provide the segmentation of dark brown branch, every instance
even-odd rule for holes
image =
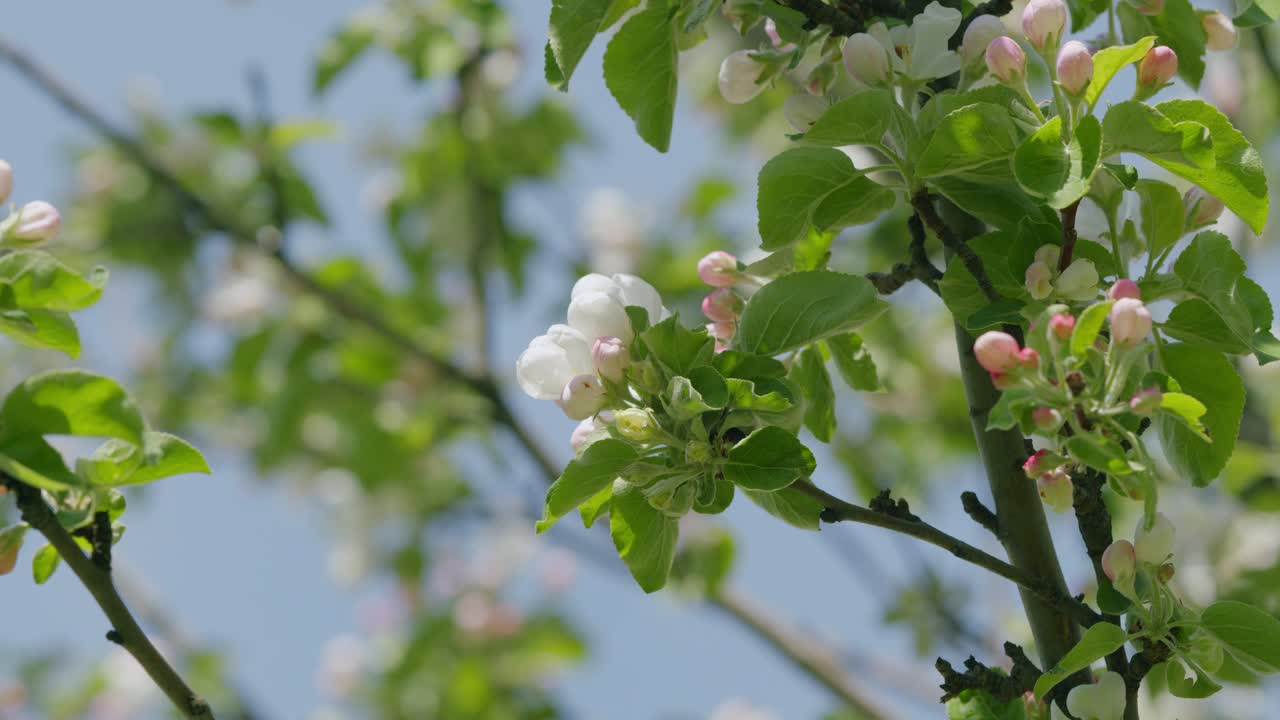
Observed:
[[[990,302],[996,302],[1001,299],[999,294],[995,289],[986,271],[982,260],[955,231],[944,222],[934,205],[934,199],[925,191],[921,191],[912,197],[912,206],[923,222],[934,234],[946,249],[958,256],[966,268],[975,279],[979,287]]]
[[[1171,653],[1168,647],[1161,643],[1150,643],[1143,650],[1134,655],[1123,676],[1126,688],[1126,710],[1132,711],[1135,717],[1138,703],[1137,695],[1143,680],[1153,667],[1168,659]],[[1128,711],[1125,717],[1129,717]]]
[[[1095,577],[1100,587],[1107,581],[1102,565],[1102,556],[1113,540],[1112,519],[1103,499],[1102,488],[1106,480],[1105,476],[1090,470],[1077,475],[1073,480],[1073,505],[1080,534],[1094,569]],[[1122,675],[1128,670],[1128,660],[1125,649],[1121,647],[1106,657],[1107,668]],[[1120,626],[1119,616],[1103,613],[1103,620]]]
[[[110,574],[112,567],[112,553],[113,531],[109,513],[105,511],[97,511],[94,515],[92,528],[91,541],[92,550],[91,559],[95,566],[104,572]]]
[[[971,655],[964,662],[965,672],[958,673],[950,663],[942,658],[937,659],[935,667],[944,679],[941,688],[944,692],[941,701],[945,702],[968,690],[976,690],[988,693],[1000,702],[1008,702],[1032,690],[1042,673],[1029,659],[1021,647],[1011,642],[1006,642],[1003,649],[1012,662],[1011,670],[1007,673],[990,668]]]
[[[780,0],[780,4],[804,15],[807,19],[806,28],[811,30],[821,26],[826,26],[830,28],[832,33],[836,35],[848,36],[865,31],[866,25],[864,20],[856,17],[843,10],[827,4],[821,0]]]
[[[1065,270],[1072,263],[1075,245],[1078,237],[1076,229],[1076,219],[1079,206],[1079,200],[1060,211],[1062,226],[1062,241],[1058,272]]]

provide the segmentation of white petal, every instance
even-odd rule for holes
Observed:
[[[572,371],[572,375],[586,374],[592,371],[593,364],[591,350],[593,340],[588,340],[585,335],[568,325],[556,324],[549,328],[546,336],[564,350],[565,356]]]
[[[942,77],[960,70],[961,62],[958,54],[948,49],[949,40],[958,28],[962,17],[960,12],[933,2],[922,13],[914,18],[911,29],[910,77],[921,80]]]
[[[901,28],[902,32],[898,33],[896,37],[882,22],[876,22],[866,31],[884,47],[895,72],[901,72],[904,68],[902,59],[897,50],[897,45],[899,38],[905,45],[906,37],[905,32],[907,28],[896,27],[895,31]]]
[[[570,304],[568,311],[569,324],[591,341],[599,337],[617,337],[628,344],[634,336],[623,304],[619,299],[602,292],[588,292],[575,297]]]
[[[576,374],[570,364],[564,348],[555,342],[547,334],[533,339],[528,347],[518,358],[516,372],[518,383],[523,391],[535,399],[546,400],[559,400],[566,384]]]
[[[576,298],[580,295],[589,292],[603,292],[607,294],[614,294],[618,291],[617,284],[612,278],[598,273],[591,273],[580,278],[575,284],[571,292],[571,299]]]
[[[662,320],[669,314],[663,306],[661,297],[656,289],[646,281],[636,276],[627,274],[615,274],[613,279],[621,290],[622,302],[627,306],[638,306],[643,308],[648,312],[650,323],[656,323]]]

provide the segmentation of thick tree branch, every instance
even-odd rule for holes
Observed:
[[[1103,499],[1102,488],[1106,480],[1104,475],[1090,470],[1075,476],[1073,484],[1073,506],[1080,534],[1094,569],[1095,577],[1100,587],[1107,580],[1102,565],[1102,555],[1112,542],[1112,519]],[[1107,668],[1122,675],[1128,671],[1128,660],[1125,650],[1122,646],[1106,658]],[[1120,617],[1104,613],[1103,620],[1120,626]]]
[[[47,539],[93,597],[113,627],[106,637],[120,645],[133,656],[184,717],[205,720],[214,720],[213,712],[205,701],[193,691],[158,651],[138,624],[116,589],[109,573],[84,554],[74,539],[58,522],[53,512],[44,501],[41,491],[5,475],[2,480],[14,494],[23,520]]]
[[[808,19],[807,28],[813,29],[821,25],[828,26],[833,34],[847,36],[864,31],[866,26],[863,20],[841,9],[825,3],[821,0],[780,0],[781,5],[788,7],[801,13]]]
[[[791,487],[817,500],[824,506],[823,520],[827,522],[849,521],[875,526],[913,537],[946,550],[959,559],[987,570],[1016,584],[1024,591],[1068,618],[1086,626],[1095,623],[1099,617],[1090,608],[1067,594],[1064,584],[1060,589],[1046,584],[1043,579],[999,559],[918,519],[912,520],[895,513],[881,512],[845,501],[830,494],[808,481],[800,481]]]

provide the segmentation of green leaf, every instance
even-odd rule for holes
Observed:
[[[0,469],[29,485],[52,491],[58,491],[85,485],[81,479],[67,468],[61,454],[41,437],[30,435],[7,436],[0,439]]]
[[[1093,76],[1084,96],[1091,109],[1095,106],[1107,86],[1118,71],[1127,66],[1138,62],[1154,47],[1156,38],[1152,36],[1147,36],[1130,45],[1107,47],[1097,52],[1093,57]]]
[[[1123,447],[1108,438],[1091,434],[1084,434],[1071,438],[1066,444],[1066,448],[1071,456],[1078,461],[1107,474],[1121,476],[1133,473]]]
[[[1053,118],[1022,143],[1015,153],[1013,165],[1016,178],[1023,188],[1033,195],[1045,199],[1048,205],[1056,210],[1068,207],[1085,196],[1089,189],[1092,176],[1098,165],[1101,142],[1101,127],[1094,116],[1086,116],[1080,123],[1068,142],[1064,144],[1062,134],[1062,121],[1060,117]]]
[[[867,179],[844,152],[833,148],[799,147],[787,150],[769,160],[759,173],[757,203],[762,247],[767,250],[776,250],[789,246],[805,237],[812,225],[823,231],[869,221],[893,205],[893,192]]]
[[[777,379],[785,377],[787,370],[783,363],[771,357],[749,354],[730,349],[716,354],[713,360],[713,367],[721,373],[725,378],[738,378],[746,380]]]
[[[672,374],[686,376],[698,367],[706,365],[710,362],[714,352],[714,342],[704,330],[690,330],[680,325],[677,316],[672,316],[640,333],[641,338],[653,357]]]
[[[26,249],[13,251],[0,258],[0,307],[30,310],[74,311],[86,308],[97,302],[107,279],[107,271],[103,268],[96,268],[88,280],[43,251]]]
[[[602,24],[609,12],[611,0],[553,0],[550,16],[549,36],[548,45],[561,79],[556,88],[562,91],[567,90],[569,81],[580,61],[597,34],[602,28]]]
[[[647,593],[655,592],[665,585],[673,562],[678,534],[678,522],[650,505],[640,489],[622,481],[617,481],[614,487],[610,510],[610,531],[616,549],[639,586]]]
[[[957,110],[947,115],[931,137],[917,163],[916,172],[919,178],[932,178],[950,175],[991,164],[996,160],[1012,156],[1018,146],[1017,132],[1007,110],[991,103],[978,103]]]
[[[148,432],[144,436],[144,448],[115,438],[109,440],[94,451],[90,457],[77,463],[78,472],[93,484],[110,487],[145,484],[176,475],[192,473],[209,474],[211,471],[202,455],[196,448],[180,438],[166,433]]]
[[[1197,123],[1207,128],[1212,138],[1213,164],[1194,167],[1156,157],[1150,158],[1164,168],[1198,185],[1207,192],[1217,197],[1256,232],[1261,233],[1267,221],[1269,202],[1267,183],[1260,155],[1222,113],[1212,106],[1200,100],[1171,100],[1157,104],[1156,109],[1171,121],[1178,123]]]
[[[325,42],[314,65],[312,73],[312,91],[314,95],[320,95],[357,59],[371,46],[376,37],[375,30],[368,22],[350,22]]]
[[[1232,22],[1239,28],[1247,28],[1258,27],[1272,24],[1280,15],[1280,0],[1238,0],[1235,4],[1239,13]]]
[[[1016,241],[1012,234],[1002,231],[982,235],[970,240],[968,244],[981,260],[996,291],[1006,298],[1028,298],[1020,278],[1031,261],[1016,260],[1013,256],[1020,241]],[[939,290],[948,309],[956,320],[971,330],[981,330],[988,326],[978,324],[972,321],[973,316],[991,305],[971,273],[958,257],[953,256],[939,285]],[[1039,247],[1038,240],[1027,239],[1031,254]],[[993,317],[992,323],[999,322],[998,317]]]
[[[585,528],[591,528],[597,519],[608,512],[613,492],[613,487],[612,483],[581,504],[578,509]]]
[[[1229,652],[1250,668],[1270,674],[1280,672],[1280,621],[1258,608],[1236,601],[1219,601],[1205,609],[1200,619],[1204,629],[1221,641]]]
[[[1091,305],[1080,314],[1070,340],[1070,351],[1074,357],[1083,358],[1094,344],[1107,318],[1113,304],[1111,300]]]
[[[1154,675],[1163,667],[1170,694],[1176,697],[1194,699],[1208,698],[1223,688],[1216,682],[1199,667],[1195,668],[1195,677],[1194,681],[1186,677],[1186,670],[1178,659],[1172,659],[1153,668],[1150,672]]]
[[[678,56],[672,10],[668,0],[647,0],[644,9],[628,18],[608,46],[604,58],[604,73],[607,86],[620,106],[632,119],[641,138],[661,153],[669,149],[676,101]]]
[[[1162,396],[1160,411],[1182,422],[1202,439],[1211,442],[1211,438],[1205,433],[1201,419],[1207,411],[1206,406],[1195,398],[1184,393],[1172,392],[1164,392]]]
[[[1154,257],[1158,257],[1166,249],[1177,243],[1184,235],[1186,210],[1182,198],[1182,194],[1174,187],[1166,183],[1153,180],[1144,179],[1138,181],[1135,188],[1140,202],[1142,233],[1147,242],[1147,252]]]
[[[820,348],[816,345],[810,345],[800,352],[791,374],[792,379],[802,388],[805,398],[804,424],[821,442],[830,442],[836,426],[834,389]]]
[[[1042,700],[1049,691],[1059,683],[1071,675],[1090,666],[1094,662],[1122,647],[1126,641],[1127,635],[1122,628],[1107,622],[1098,622],[1087,629],[1080,641],[1060,659],[1058,663],[1044,673],[1036,682],[1034,688],[1035,697]]]
[[[938,191],[962,209],[976,217],[983,222],[1001,230],[1015,230],[1024,219],[1034,218],[1042,222],[1052,222],[1053,211],[1029,196],[1015,180],[1007,157],[966,172],[934,177],[929,181]]]
[[[831,336],[825,342],[830,351],[840,375],[849,387],[857,391],[876,392],[882,390],[874,360],[865,346],[861,337],[853,333]]]
[[[1175,262],[1174,272],[1182,281],[1183,289],[1198,296],[1180,303],[1171,311],[1163,329],[1172,337],[1236,354],[1251,352],[1255,328],[1249,304],[1239,290],[1246,264],[1225,236],[1219,233],[1206,231],[1197,234]]]
[[[1155,423],[1166,457],[1175,470],[1198,487],[1207,486],[1224,468],[1233,451],[1244,407],[1245,393],[1243,384],[1234,366],[1221,352],[1183,343],[1163,346],[1160,353],[1163,371],[1176,380],[1183,392],[1201,401],[1207,407],[1202,422],[1213,442],[1206,442],[1182,423],[1162,413],[1157,416]]]
[[[749,499],[768,513],[796,528],[815,531],[819,529],[821,515],[825,508],[815,499],[790,486],[774,492],[747,490],[743,491]]]
[[[537,532],[542,533],[552,526],[563,516],[608,487],[638,458],[636,450],[626,442],[612,438],[603,438],[589,445],[581,457],[570,462],[561,475],[548,489],[545,500],[543,517],[536,525]]]
[[[760,381],[762,388],[757,388],[756,382],[734,378],[726,379],[729,396],[729,403],[730,408],[762,412],[783,412],[793,407],[794,401],[783,392],[786,386],[769,380]],[[759,392],[763,387],[764,393]]]
[[[34,555],[32,560],[33,578],[37,585],[43,585],[54,573],[61,562],[61,558],[56,549],[51,545],[46,544]]]
[[[139,445],[144,443],[145,423],[134,401],[120,385],[110,378],[81,370],[55,370],[32,376],[12,390],[6,398],[2,410],[4,435],[11,436],[27,434],[38,435],[54,434],[113,437]]]
[[[812,473],[817,465],[812,454],[794,435],[779,427],[767,426],[753,432],[730,449],[726,461],[722,466],[725,478],[746,490],[777,491]]]
[[[887,308],[887,304],[879,298],[873,285],[865,277],[825,271],[807,271],[784,275],[767,284],[753,295],[744,309],[735,338],[737,350],[760,355],[776,355],[828,337],[850,331],[877,317]]]
[[[946,720],[1027,720],[1026,705],[1020,696],[1007,701],[998,700],[986,691],[969,689],[964,691],[946,703]]]
[[[0,331],[23,345],[34,348],[59,350],[72,358],[79,357],[80,345],[78,332],[73,320],[67,313],[59,311],[0,309]]]
[[[668,408],[673,418],[679,421],[686,421],[704,412],[725,408],[729,401],[730,395],[725,379],[711,366],[703,366],[694,369],[688,378],[681,376],[674,376],[669,383],[667,392]]]
[[[1123,152],[1138,153],[1164,166],[1184,167],[1189,169],[1212,168],[1216,162],[1214,140],[1209,127],[1191,118],[1171,118],[1158,109],[1137,101],[1125,101],[1111,106],[1103,119],[1102,128],[1104,141],[1102,153],[1104,157]]]
[[[891,120],[901,109],[890,91],[885,89],[871,89],[858,92],[832,105],[823,114],[802,137],[803,142],[830,147],[836,147],[852,145],[876,145],[882,143],[890,128]]]

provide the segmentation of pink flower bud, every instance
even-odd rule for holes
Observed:
[[[1198,186],[1192,186],[1185,194],[1183,199],[1187,214],[1186,224],[1193,229],[1210,225],[1218,220],[1225,208],[1224,203],[1214,196],[1207,193]]]
[[[1136,282],[1126,278],[1123,278],[1116,281],[1109,290],[1107,294],[1108,299],[1115,301],[1126,298],[1139,299],[1141,298],[1140,288]]]
[[[1006,36],[1002,36],[993,40],[986,50],[985,59],[988,70],[1005,85],[1019,85],[1024,83],[1026,59],[1025,54],[1017,42]]]
[[[736,322],[713,322],[706,325],[707,332],[711,337],[720,342],[727,343],[731,340],[736,331]]]
[[[1061,341],[1065,341],[1069,340],[1074,330],[1076,323],[1075,318],[1068,313],[1060,313],[1053,316],[1050,321],[1050,330],[1054,337]]]
[[[1064,44],[1058,56],[1057,63],[1057,69],[1058,79],[1064,89],[1071,95],[1078,95],[1087,88],[1092,78],[1093,70],[1093,59],[1086,46],[1078,41],[1072,40]]]
[[[1178,59],[1176,53],[1170,48],[1166,46],[1156,46],[1147,53],[1138,64],[1138,83],[1140,87],[1150,90],[1158,89],[1168,83],[1178,70]]]
[[[598,374],[602,377],[616,382],[622,379],[631,359],[628,348],[618,337],[599,337],[593,342],[592,355],[595,368]]]
[[[1032,412],[1032,421],[1036,428],[1043,432],[1051,432],[1055,431],[1062,425],[1063,419],[1062,415],[1058,410],[1047,407],[1037,407]]]
[[[764,31],[770,42],[775,48],[782,47],[783,41],[777,29],[776,21],[772,18],[767,18],[764,25]]]
[[[981,15],[970,23],[965,31],[961,45],[961,53],[964,64],[967,66],[979,61],[993,40],[1007,34],[1003,22],[994,16],[990,15]]]
[[[736,322],[744,307],[744,301],[729,288],[717,288],[705,297],[702,303],[702,310],[705,316],[715,322]]]
[[[1040,357],[1037,351],[1028,347],[1020,350],[1017,354],[1018,366],[1025,369],[1038,369]]]
[[[1019,366],[1019,346],[1016,340],[1007,333],[995,331],[989,331],[980,336],[974,344],[974,350],[978,363],[990,373],[1006,373]]]
[[[1127,0],[1129,4],[1135,8],[1140,14],[1151,17],[1157,16],[1161,14],[1165,6],[1165,0]]]
[[[1028,478],[1033,479],[1058,468],[1065,464],[1067,460],[1062,456],[1045,449],[1040,449],[1033,454],[1023,463],[1023,469]]]
[[[1133,346],[1143,341],[1152,330],[1152,316],[1141,300],[1130,298],[1123,298],[1115,302],[1110,312],[1111,334],[1113,342],[1123,345]]]
[[[1149,417],[1161,406],[1163,395],[1160,389],[1156,388],[1147,388],[1137,392],[1129,399],[1129,406],[1132,413],[1142,417]]]
[[[11,166],[4,160],[0,158],[0,205],[3,205],[8,199],[13,190],[14,182],[14,176]]]
[[[1114,583],[1118,585],[1130,583],[1135,575],[1136,559],[1136,550],[1130,541],[1122,539],[1115,541],[1104,551],[1101,562],[1105,575]]]
[[[864,85],[875,87],[885,84],[888,80],[890,71],[889,58],[885,47],[872,36],[866,33],[857,33],[847,38],[843,50],[843,59],[847,71],[854,80]]]
[[[1062,513],[1072,508],[1073,500],[1073,484],[1069,475],[1061,469],[1057,469],[1051,472],[1041,475],[1037,480],[1037,489],[1042,498],[1055,512]]]
[[[1022,17],[1022,27],[1029,42],[1040,51],[1055,48],[1062,35],[1067,21],[1067,9],[1063,0],[1031,0],[1025,8]]]
[[[562,409],[569,418],[576,420],[583,420],[595,414],[603,408],[605,400],[605,391],[598,378],[593,374],[577,375],[565,386],[559,404]]]
[[[1207,37],[1206,48],[1212,51],[1223,51],[1233,49],[1237,43],[1237,31],[1232,21],[1221,12],[1213,11],[1201,15],[1201,23]]]
[[[738,281],[737,258],[731,254],[723,251],[713,251],[702,258],[697,264],[697,273],[702,282],[713,287],[730,287]]]
[[[1044,262],[1037,261],[1029,265],[1025,273],[1025,287],[1033,299],[1040,300],[1047,298],[1051,295],[1053,290],[1052,282],[1053,270]]]
[[[765,89],[765,85],[757,83],[765,67],[754,60],[750,50],[740,50],[728,55],[722,63],[718,78],[719,89],[724,100],[732,104],[744,104],[752,100]]]
[[[12,247],[33,246],[50,240],[56,236],[61,226],[61,218],[57,209],[49,203],[42,201],[32,201],[22,207],[17,214],[0,225],[0,237],[4,245]]]

